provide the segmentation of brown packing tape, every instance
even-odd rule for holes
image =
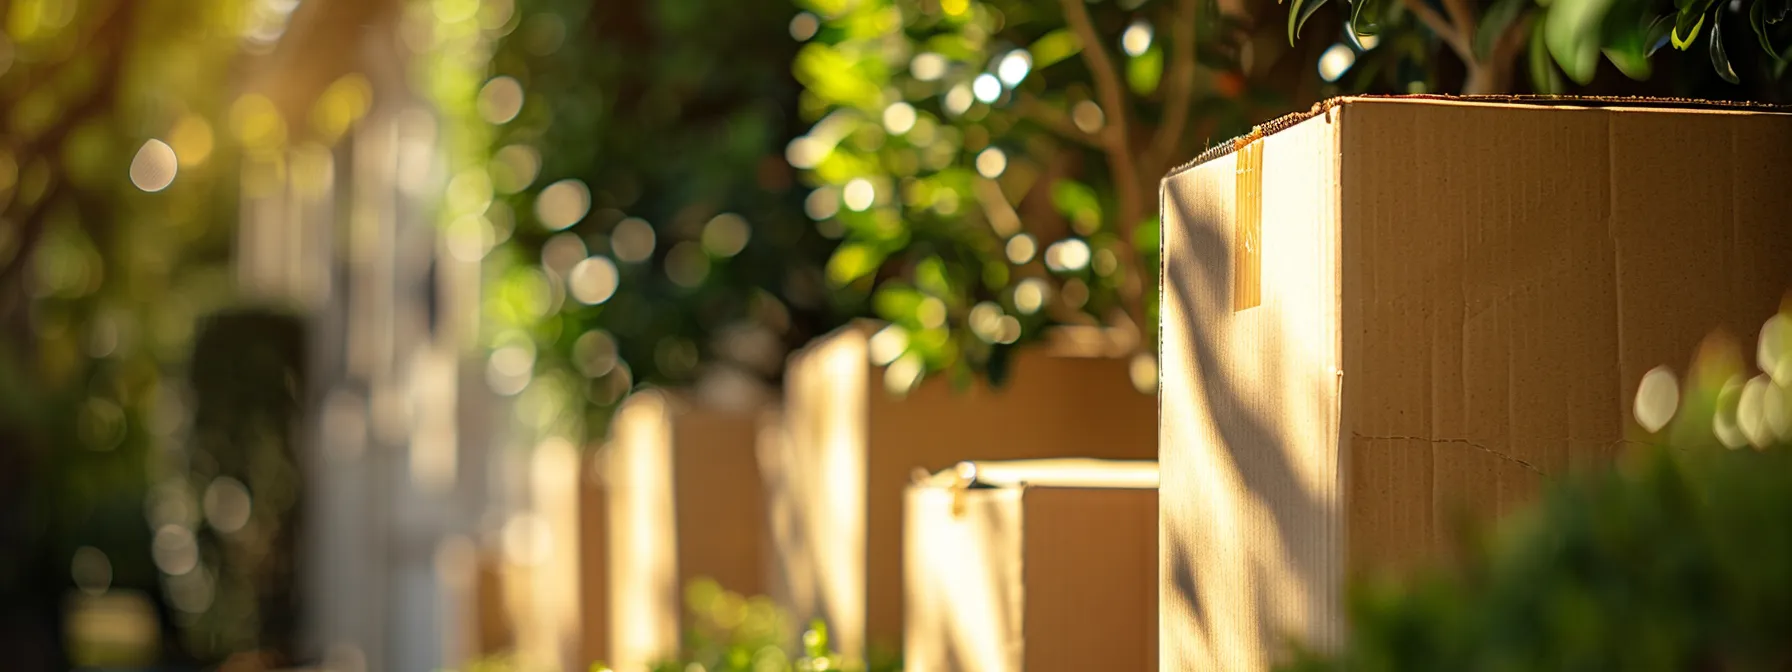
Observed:
[[[1239,148],[1235,172],[1236,195],[1233,296],[1234,311],[1241,311],[1261,305],[1262,183],[1262,162],[1263,148],[1261,140],[1257,139]]]

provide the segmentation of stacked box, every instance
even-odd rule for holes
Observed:
[[[633,394],[615,414],[608,443],[600,459],[602,510],[586,527],[601,536],[602,569],[587,566],[586,573],[600,576],[604,587],[589,592],[588,598],[608,602],[586,608],[606,614],[600,633],[587,628],[588,637],[602,637],[602,644],[586,644],[586,651],[607,651],[601,658],[619,670],[638,670],[655,663],[675,660],[680,644],[684,586],[699,577],[713,579],[727,589],[751,596],[767,590],[769,543],[763,491],[754,449],[759,423],[757,412],[705,407],[657,390]]]
[[[906,500],[904,573],[907,603],[904,664],[912,672],[1039,672],[1097,670],[1157,670],[1157,613],[1155,568],[1157,543],[1156,463],[1065,460],[1042,463],[965,463],[962,468],[908,487]]]
[[[942,378],[928,379],[902,396],[886,390],[883,369],[869,361],[870,326],[854,325],[819,339],[793,357],[787,373],[783,439],[765,447],[768,472],[781,474],[768,490],[775,510],[784,512],[776,551],[788,607],[798,619],[821,618],[829,624],[840,651],[854,657],[879,649],[894,651],[902,635],[903,492],[915,468],[934,472],[970,458],[994,460],[1083,456],[1122,459],[1154,459],[1156,399],[1134,388],[1130,358],[1108,355],[1074,356],[1049,348],[1021,349],[1015,357],[1010,378],[999,390],[983,383],[958,391]]]
[[[1345,98],[1265,127],[1171,174],[1163,183],[1161,542],[1162,665],[1167,669],[1266,670],[1291,639],[1331,647],[1342,635],[1341,598],[1351,576],[1402,569],[1438,555],[1455,532],[1450,520],[1488,520],[1524,504],[1545,480],[1574,470],[1607,464],[1633,439],[1632,398],[1644,373],[1664,363],[1681,369],[1700,340],[1716,328],[1750,340],[1791,284],[1792,116],[1751,106],[1711,104],[1696,109],[1643,101]]]

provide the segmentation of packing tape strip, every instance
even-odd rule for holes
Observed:
[[[1261,138],[1254,138],[1236,151],[1235,183],[1236,187],[1233,260],[1233,304],[1235,312],[1255,307],[1261,304],[1262,214],[1262,166],[1263,142]]]

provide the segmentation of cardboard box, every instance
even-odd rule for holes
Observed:
[[[916,468],[932,472],[971,458],[995,460],[1081,456],[1122,459],[1154,459],[1156,398],[1136,391],[1130,377],[1130,359],[1107,356],[1065,356],[1042,346],[1018,351],[1010,381],[999,391],[982,384],[957,392],[942,376],[928,379],[901,398],[886,391],[883,370],[868,361],[871,326],[855,324],[820,339],[792,357],[786,376],[785,437],[763,445],[774,510],[784,512],[776,549],[779,567],[784,568],[785,605],[800,624],[817,617],[826,620],[839,651],[850,656],[896,650],[902,634],[902,494]]]
[[[641,670],[654,663],[674,660],[679,650],[685,586],[700,576],[713,579],[726,589],[753,596],[766,591],[770,548],[761,478],[757,470],[754,446],[759,424],[757,412],[703,407],[658,390],[634,393],[616,413],[600,464],[604,493],[603,513],[604,589],[590,596],[607,602],[604,632],[587,634],[606,638],[602,646],[585,645],[586,650],[608,650],[603,659],[619,671]]]
[[[1157,540],[1157,463],[1089,460],[1044,460],[1031,462],[968,463],[907,488],[904,525],[906,614],[904,664],[910,672],[1065,672],[1091,670],[1133,671],[1157,669],[1157,603],[1155,571]]]
[[[1161,540],[1162,665],[1167,669],[1264,670],[1290,637],[1326,647],[1341,641],[1341,600],[1348,577],[1409,566],[1446,548],[1457,515],[1487,519],[1521,506],[1549,476],[1608,463],[1625,445],[1635,391],[1644,373],[1661,363],[1683,367],[1700,339],[1718,327],[1750,340],[1791,284],[1792,117],[1755,107],[1714,105],[1693,109],[1643,102],[1345,98],[1270,126],[1169,175],[1163,182]]]

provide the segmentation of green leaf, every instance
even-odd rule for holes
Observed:
[[[1647,25],[1640,22],[1618,21],[1618,27],[1608,32],[1607,40],[1608,44],[1602,51],[1610,62],[1628,77],[1639,81],[1648,79],[1652,72],[1649,56],[1653,31],[1666,29],[1659,16],[1656,21]]]
[[[884,258],[884,253],[868,245],[857,243],[849,243],[838,248],[828,261],[826,269],[828,279],[836,286],[845,286],[869,275],[881,264]]]
[[[1601,26],[1614,0],[1555,0],[1548,10],[1543,35],[1548,50],[1562,70],[1569,78],[1580,84],[1588,84],[1595,74],[1600,54],[1600,40]]]
[[[873,296],[872,303],[873,309],[880,318],[895,323],[913,324],[919,307],[925,296],[913,288],[897,283],[888,283],[878,288]]]
[[[1067,28],[1062,28],[1046,34],[1033,42],[1029,48],[1034,70],[1039,70],[1075,55],[1081,51],[1080,41],[1074,32]]]
[[[1356,37],[1375,35],[1379,33],[1383,16],[1383,9],[1380,5],[1385,0],[1356,0],[1352,4],[1351,12],[1346,25],[1348,35],[1356,42]],[[1361,49],[1362,45],[1358,41],[1355,46]]]
[[[1671,32],[1674,25],[1674,14],[1665,14],[1656,17],[1651,23],[1645,34],[1645,42],[1647,46],[1645,54],[1651,58],[1661,47],[1669,45],[1671,38]]]
[[[1099,228],[1102,217],[1102,211],[1098,195],[1092,187],[1076,181],[1067,179],[1054,182],[1051,188],[1051,199],[1056,210],[1072,222],[1074,228],[1085,235],[1089,235]]]
[[[944,298],[953,296],[952,284],[949,278],[945,262],[937,256],[930,256],[918,263],[915,272],[916,285],[919,289],[929,294]]]
[[[1767,21],[1765,13],[1766,0],[1757,0],[1751,5],[1750,16],[1751,26],[1759,41],[1761,47],[1768,55],[1776,60],[1779,60],[1779,53],[1772,45],[1767,30]]]
[[[1729,60],[1723,44],[1721,28],[1722,23],[1721,17],[1713,15],[1711,34],[1709,40],[1709,58],[1720,77],[1731,84],[1739,84],[1740,81]]]
[[[1553,66],[1553,61],[1545,44],[1546,18],[1541,16],[1533,23],[1531,39],[1529,43],[1527,60],[1534,89],[1540,94],[1549,95],[1558,95],[1564,91],[1566,87],[1559,72]]]
[[[1138,95],[1147,96],[1154,93],[1160,81],[1164,66],[1163,50],[1155,44],[1144,53],[1129,60],[1126,70],[1126,77],[1130,88]]]
[[[1694,42],[1706,18],[1707,10],[1715,0],[1692,0],[1692,2],[1683,7],[1677,15],[1675,27],[1671,35],[1672,44],[1678,50],[1687,50]]]
[[[1293,0],[1290,10],[1288,30],[1288,38],[1292,46],[1299,34],[1300,29],[1317,10],[1326,4],[1327,0]]]
[[[1159,254],[1160,238],[1160,219],[1154,215],[1140,224],[1134,231],[1133,244],[1138,253],[1143,257],[1154,257]]]
[[[1634,80],[1641,81],[1649,79],[1652,73],[1652,68],[1647,56],[1633,50],[1609,48],[1602,51],[1608,60],[1624,75]]]

